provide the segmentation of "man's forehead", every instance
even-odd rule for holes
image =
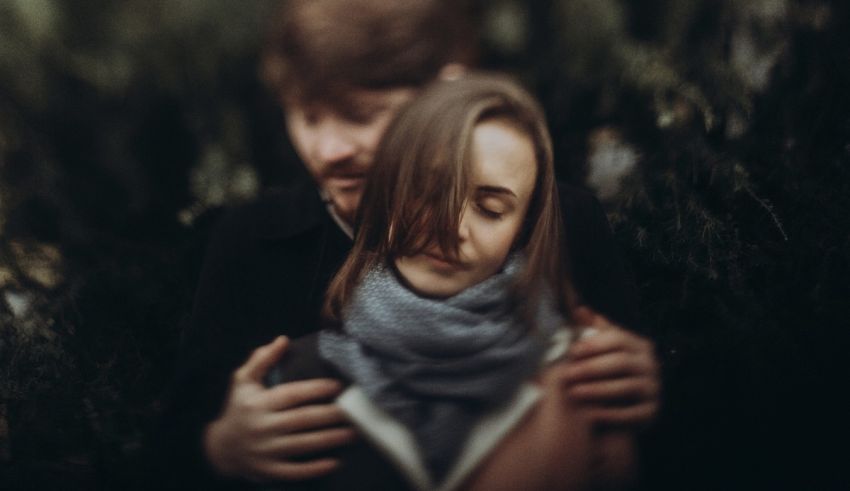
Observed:
[[[385,88],[341,87],[335,90],[326,92],[322,95],[307,96],[306,94],[288,94],[283,101],[286,109],[293,109],[330,112],[344,114],[370,107],[378,106],[393,105],[405,102],[418,92],[417,88],[405,86]]]

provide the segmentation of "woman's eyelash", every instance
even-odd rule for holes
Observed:
[[[491,218],[497,219],[502,217],[504,213],[503,212],[499,212],[488,209],[480,205],[477,205],[477,209],[485,216]]]

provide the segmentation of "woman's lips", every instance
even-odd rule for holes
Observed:
[[[441,270],[457,270],[462,269],[466,266],[462,262],[450,259],[440,254],[434,253],[423,253],[423,255],[431,265]]]

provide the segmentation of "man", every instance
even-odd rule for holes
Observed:
[[[236,481],[300,481],[331,473],[340,463],[328,452],[349,442],[356,436],[332,400],[342,387],[333,380],[310,380],[265,388],[264,375],[285,353],[288,340],[274,337],[282,333],[292,338],[317,330],[326,285],[350,249],[353,221],[378,141],[398,109],[434,78],[458,76],[471,61],[475,45],[458,2],[435,0],[297,0],[288,2],[264,56],[264,76],[281,100],[289,136],[313,181],[296,184],[231,214],[222,222],[209,250],[200,282],[173,400],[166,413],[171,433],[175,435],[176,466]],[[634,324],[634,297],[598,203],[586,193],[569,187],[562,189],[563,208],[576,288],[589,307],[578,314],[579,322],[596,327],[600,333],[572,346],[572,362],[558,367],[567,395],[586,404],[599,424],[641,425],[651,421],[657,408],[657,370],[651,344],[613,323]]]

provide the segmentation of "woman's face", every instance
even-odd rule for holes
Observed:
[[[526,134],[503,120],[495,119],[480,123],[474,128],[472,145],[471,194],[467,200],[459,224],[459,257],[445,257],[435,243],[419,254],[397,258],[395,262],[398,271],[414,291],[425,296],[436,297],[449,297],[490,277],[501,269],[524,223],[537,177],[537,166],[534,148],[531,140]]]

